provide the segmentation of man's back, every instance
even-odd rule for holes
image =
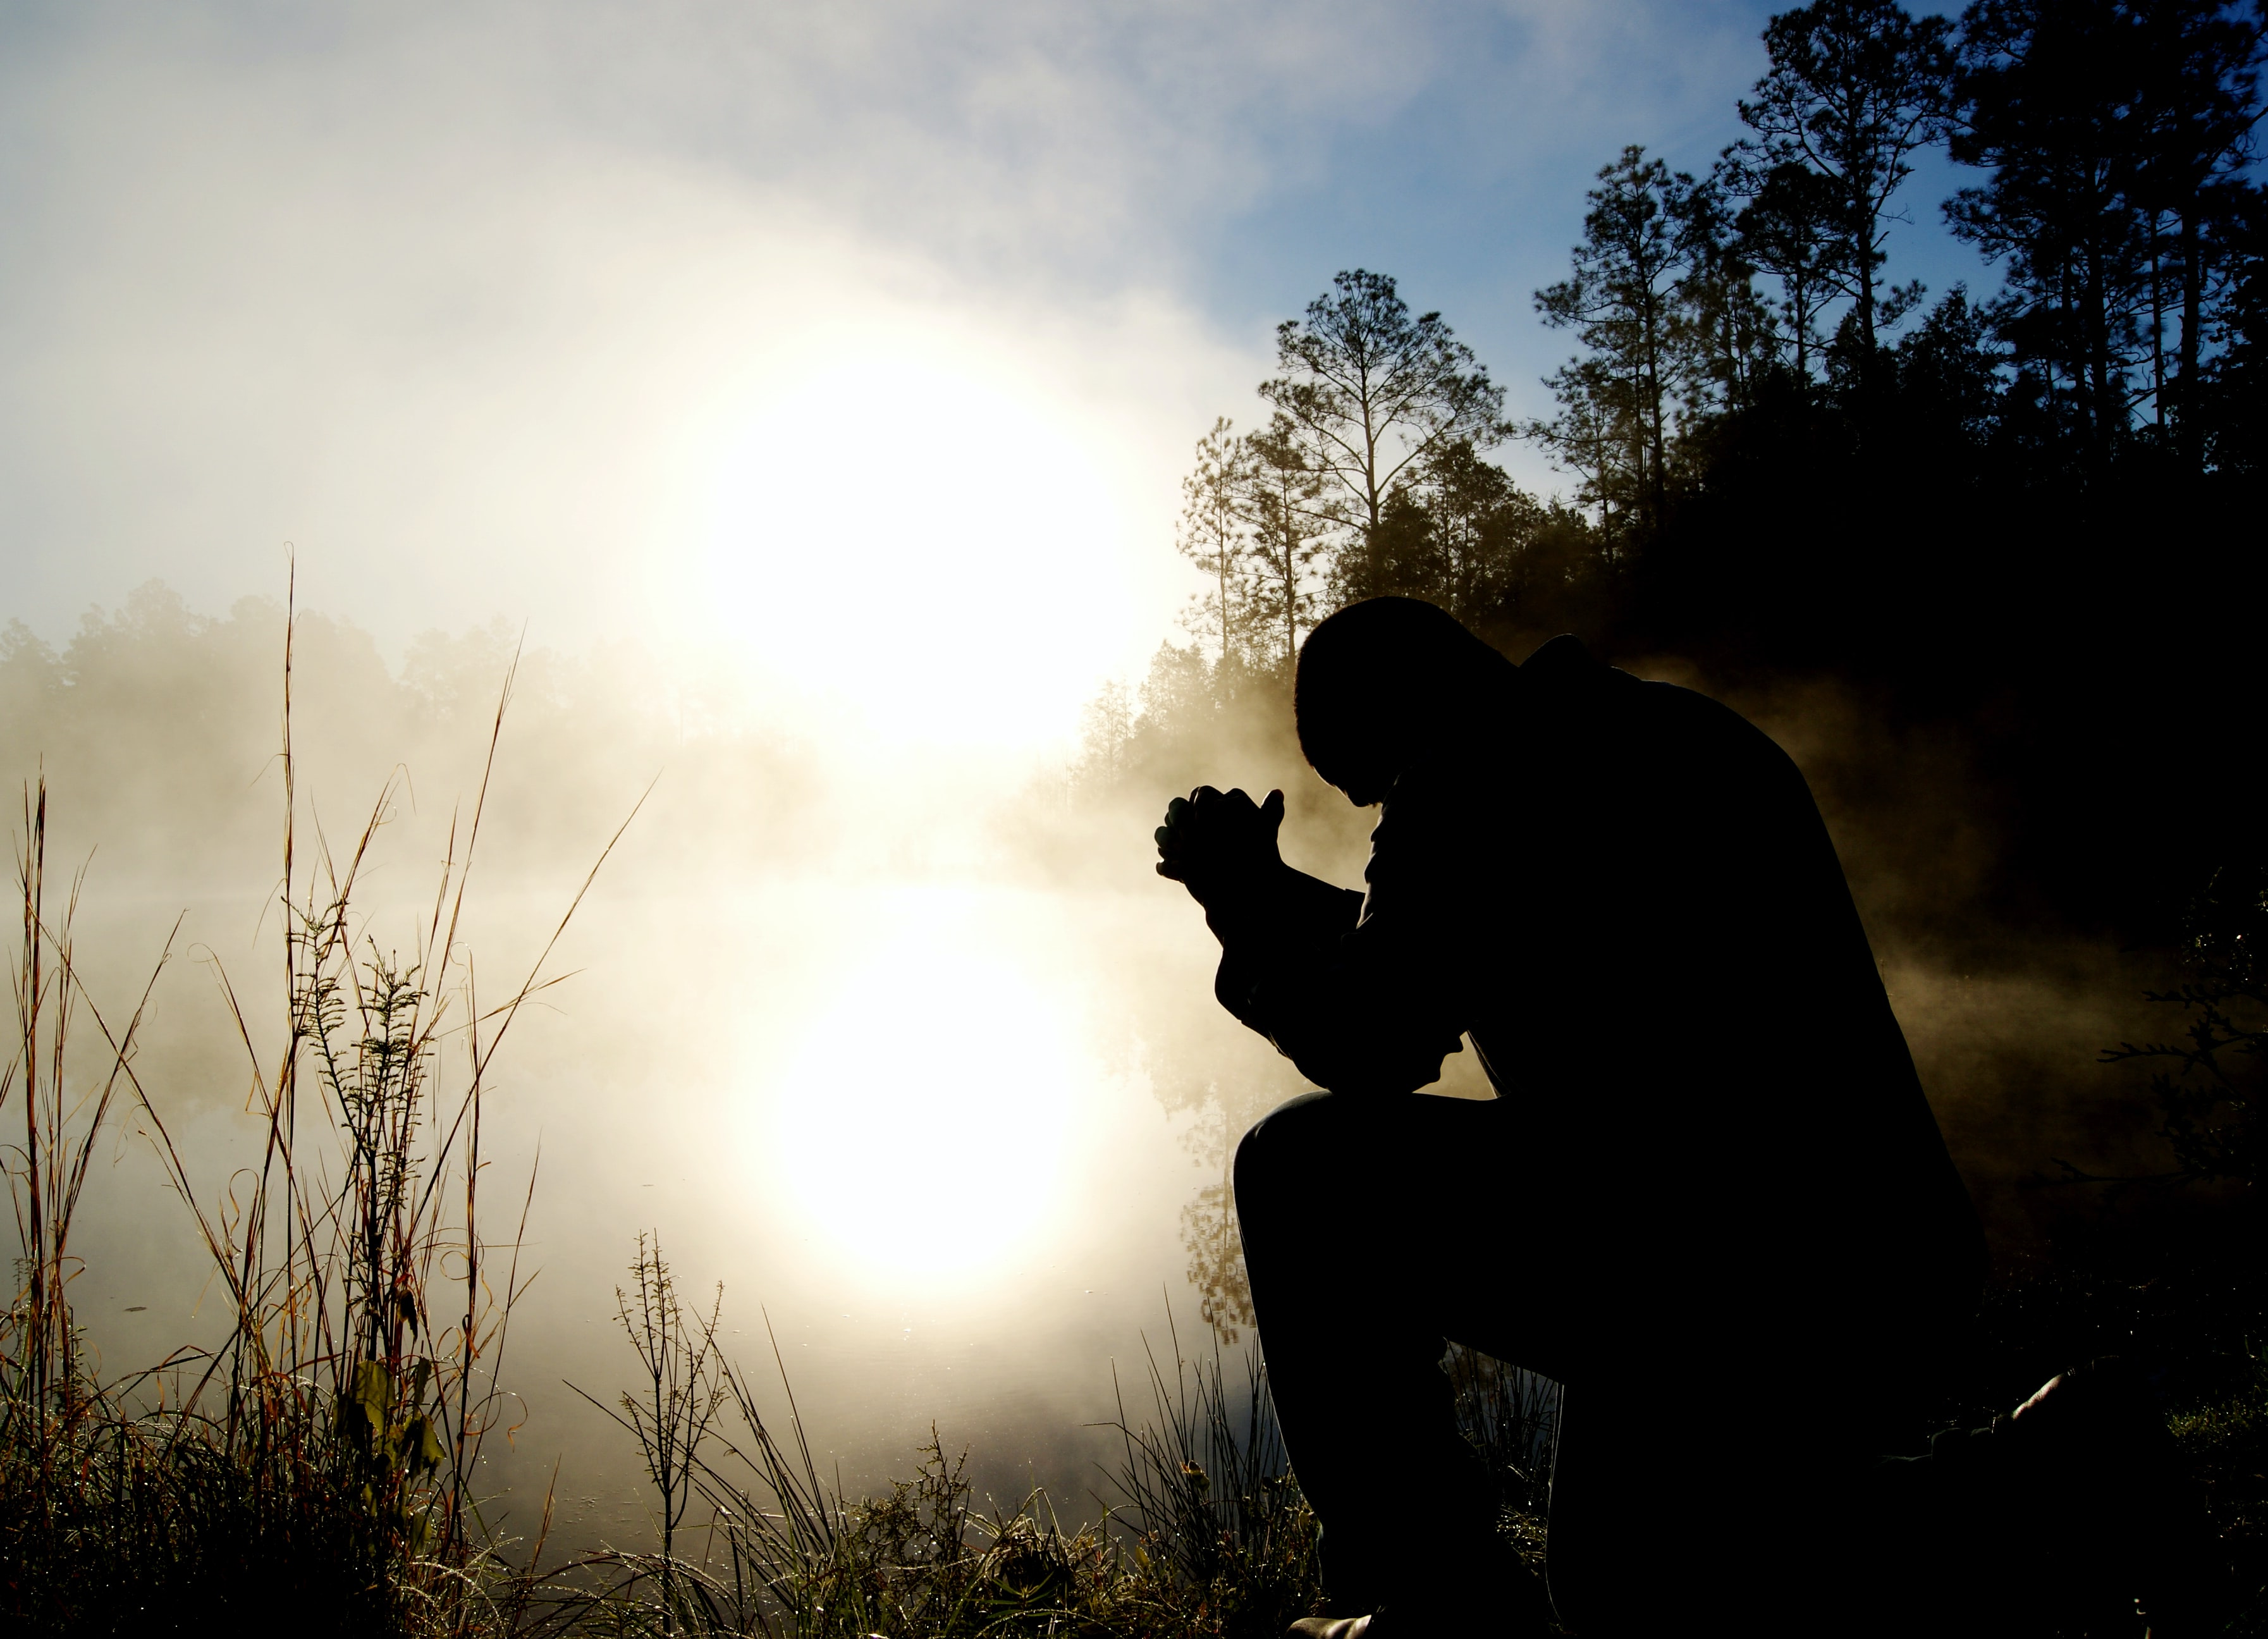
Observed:
[[[1738,1256],[1762,1277],[1843,1297],[1850,1326],[1904,1335],[1966,1307],[1982,1269],[1982,1237],[1922,1091],[1827,831],[1800,773],[1778,746],[1730,709],[1690,690],[1629,677],[1562,639],[1531,659],[1498,744],[1467,748],[1449,769],[1413,768],[1384,806],[1369,872],[1373,918],[1389,920],[1398,898],[1431,901],[1421,919],[1464,980],[1463,1022],[1502,1096],[1521,1103],[1540,1141],[1595,1169],[1652,1231],[1669,1223],[1701,1259]]]

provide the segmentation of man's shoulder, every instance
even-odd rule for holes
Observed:
[[[1568,720],[1618,720],[1630,727],[1779,753],[1776,743],[1734,708],[1696,689],[1666,681],[1642,678],[1597,658],[1579,637],[1565,633],[1541,646],[1520,668],[1530,699],[1545,715]]]

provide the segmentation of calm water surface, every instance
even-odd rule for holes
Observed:
[[[578,974],[514,1026],[490,1107],[486,1211],[494,1235],[536,1173],[522,1269],[538,1272],[515,1314],[500,1376],[524,1400],[518,1429],[490,1447],[494,1489],[523,1525],[556,1468],[561,1547],[636,1539],[645,1517],[635,1449],[568,1384],[609,1401],[631,1382],[632,1357],[614,1315],[639,1232],[659,1233],[686,1298],[707,1306],[723,1283],[721,1332],[769,1406],[784,1412],[782,1366],[821,1458],[856,1492],[906,1472],[931,1428],[1002,1501],[1044,1483],[1069,1514],[1091,1513],[1110,1437],[1091,1426],[1117,1415],[1113,1372],[1146,1404],[1145,1348],[1212,1347],[1192,1281],[1219,1282],[1218,1187],[1228,1135],[1300,1083],[1285,1065],[1211,1004],[1211,940],[1180,891],[1151,879],[1119,890],[1063,892],[983,881],[786,880],[712,891],[602,893],[585,909],[562,955]],[[111,1371],[212,1330],[217,1316],[179,1204],[158,1189],[140,1141],[128,1141],[89,1197],[80,1298]],[[152,1085],[208,1193],[247,1153],[241,1075],[211,1033],[210,995],[193,981],[168,991]],[[556,896],[490,895],[471,933],[490,993],[556,909]],[[242,937],[207,934],[238,976]],[[245,919],[234,906],[206,919],[222,930]]]

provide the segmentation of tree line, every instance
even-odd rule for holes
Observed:
[[[1163,707],[1203,683],[1215,711],[1256,677],[1281,677],[1303,632],[1332,607],[1384,592],[1432,598],[1510,649],[1567,629],[1620,654],[1677,652],[1729,679],[1823,670],[1881,690],[1894,717],[1974,715],[1998,700],[2001,792],[2030,854],[2008,890],[2069,900],[2103,889],[2102,848],[2191,843],[2190,874],[2250,848],[2255,788],[2214,743],[2251,682],[2263,431],[2262,304],[2268,289],[2268,202],[2253,173],[2266,11],[2220,0],[1977,0],[1956,18],[1914,16],[1893,0],[1821,0],[1769,19],[1767,72],[1737,105],[1746,135],[1694,171],[1628,145],[1597,172],[1566,277],[1533,293],[1537,317],[1575,344],[1548,385],[1551,415],[1508,420],[1503,390],[1438,313],[1412,313],[1390,276],[1354,269],[1277,331],[1277,373],[1258,387],[1264,422],[1248,432],[1220,417],[1197,446],[1177,543],[1206,576],[1186,618],[1201,650],[1161,656],[1150,689]],[[1883,269],[1918,159],[1935,149],[1972,176],[1938,208],[2002,278],[1991,299],[1889,283]],[[1516,440],[1539,447],[1572,482],[1566,501],[1528,494],[1490,456]],[[2189,764],[2225,792],[2208,815],[2173,795],[2161,770]],[[2136,880],[2104,891],[2130,908],[2159,888]]]

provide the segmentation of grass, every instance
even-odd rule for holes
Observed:
[[[2268,1633],[2268,1361],[2257,1352],[2245,1355],[2238,1380],[2176,1411],[2168,1421],[2205,1488],[2227,1560],[2235,1573],[2238,1606],[2229,1632],[2250,1635]]]
[[[1034,1489],[1008,1510],[976,1508],[963,1465],[933,1432],[912,1476],[878,1498],[850,1499],[821,1478],[776,1347],[772,1357],[787,1415],[768,1421],[747,1375],[718,1348],[721,1293],[705,1315],[684,1310],[658,1244],[641,1239],[630,1288],[618,1292],[618,1316],[642,1370],[639,1386],[608,1413],[637,1442],[652,1488],[660,1554],[593,1554],[542,1580],[539,1632],[777,1635],[777,1639],[1016,1639],[1088,1635],[1097,1639],[1277,1639],[1292,1620],[1323,1609],[1317,1524],[1289,1467],[1257,1353],[1233,1374],[1219,1347],[1192,1361],[1167,1322],[1172,1365],[1145,1351],[1148,1416],[1134,1421],[1122,1395],[1114,1421],[1122,1457],[1103,1476],[1096,1521],[1067,1528],[1046,1490]],[[1505,1532],[1530,1557],[1541,1557],[1543,1502],[1557,1412],[1557,1386],[1482,1355],[1454,1349],[1447,1361],[1464,1427],[1498,1477]],[[691,1498],[708,1510],[697,1558],[670,1553]]]
[[[1528,1569],[1541,1576],[1544,1569],[1545,1525],[1562,1396],[1560,1384],[1478,1352],[1451,1344],[1445,1365],[1454,1386],[1461,1428],[1483,1457],[1496,1484],[1498,1530]]]
[[[762,1635],[785,1639],[964,1639],[1090,1635],[1271,1639],[1320,1599],[1316,1525],[1286,1466],[1258,1362],[1235,1383],[1219,1356],[1192,1363],[1175,1348],[1171,1377],[1153,1355],[1147,1363],[1152,1415],[1137,1426],[1122,1412],[1116,1422],[1123,1459],[1105,1476],[1099,1518],[1067,1526],[1046,1489],[1034,1489],[1009,1508],[978,1509],[960,1455],[933,1433],[909,1477],[878,1497],[850,1498],[821,1476],[776,1347],[773,1360],[786,1415],[768,1417],[747,1375],[718,1348],[718,1310],[687,1312],[658,1244],[643,1240],[617,1311],[642,1370],[639,1386],[607,1411],[638,1444],[652,1484],[659,1553],[598,1553],[536,1578],[527,1631],[549,1634]],[[684,1552],[668,1550],[695,1500],[707,1518]]]
[[[457,934],[488,786],[485,776],[460,837],[454,825],[435,897],[409,956],[379,948],[354,911],[358,878],[393,798],[388,787],[348,852],[299,848],[290,713],[291,648],[287,628],[281,765],[285,803],[276,977],[282,1029],[272,1043],[225,973],[221,993],[245,1055],[261,1152],[254,1164],[213,1190],[194,1178],[134,1063],[141,1008],[115,1025],[81,982],[70,931],[81,882],[52,891],[45,787],[27,791],[17,857],[24,932],[14,963],[15,1052],[0,1086],[0,1115],[23,1123],[6,1171],[20,1244],[18,1291],[0,1326],[0,1614],[11,1633],[97,1633],[322,1611],[335,1632],[454,1635],[509,1628],[523,1579],[508,1567],[475,1487],[483,1444],[506,1405],[499,1384],[511,1310],[521,1290],[520,1231],[534,1179],[493,1235],[482,1198],[483,1088],[522,1006],[543,986],[542,963],[495,1006],[479,999]],[[120,1382],[97,1381],[70,1304],[72,1227],[94,1149],[120,1107],[134,1107],[223,1295],[229,1330],[216,1348],[184,1350]],[[508,676],[490,738],[490,770],[511,689]]]

